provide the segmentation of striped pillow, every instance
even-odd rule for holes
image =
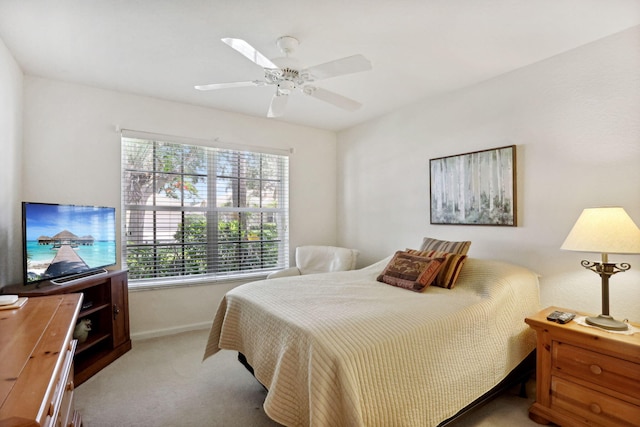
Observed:
[[[450,289],[454,287],[463,265],[468,255],[450,253],[431,250],[427,251],[422,251],[410,249],[407,249],[406,253],[412,255],[430,258],[444,258],[444,260],[437,276],[432,284],[439,287]]]
[[[377,278],[378,281],[395,286],[417,292],[421,292],[429,286],[433,282],[441,268],[444,258],[430,257],[429,258],[410,254],[398,250],[382,272]]]
[[[434,251],[452,253],[457,254],[466,255],[471,245],[471,241],[459,241],[461,242],[446,241],[425,237],[419,251]]]

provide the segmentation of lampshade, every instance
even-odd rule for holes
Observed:
[[[622,207],[585,208],[562,245],[561,249],[586,252],[625,254],[640,254],[640,230]]]

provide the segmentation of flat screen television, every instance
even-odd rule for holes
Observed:
[[[24,285],[45,281],[64,282],[63,278],[72,278],[86,273],[103,271],[104,267],[116,265],[116,231],[115,208],[111,207],[84,206],[72,205],[23,202],[22,207],[24,262],[23,260]]]

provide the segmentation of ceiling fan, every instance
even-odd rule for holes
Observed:
[[[370,61],[361,55],[355,55],[306,68],[301,67],[297,59],[290,57],[300,43],[296,38],[289,36],[284,36],[277,39],[276,43],[285,56],[271,60],[266,57],[244,40],[233,38],[223,38],[222,41],[250,60],[264,69],[264,80],[243,81],[226,83],[217,83],[195,86],[196,89],[204,91],[209,90],[253,86],[276,86],[276,91],[271,101],[267,117],[277,117],[283,115],[289,96],[293,91],[298,90],[305,94],[348,111],[354,111],[361,107],[360,103],[354,100],[325,89],[314,86],[312,83],[318,80],[369,70],[372,68]]]

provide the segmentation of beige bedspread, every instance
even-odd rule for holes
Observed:
[[[538,276],[525,268],[495,261],[470,258],[465,264],[456,287],[451,290],[431,286],[422,294],[379,283],[375,279],[388,260],[384,260],[361,270],[275,279],[244,284],[228,292],[218,307],[205,353],[205,359],[223,348],[243,353],[254,369],[256,378],[269,389],[263,407],[271,419],[288,426],[434,426],[453,415],[501,381],[535,347],[535,335],[524,322],[524,318],[539,311]]]

